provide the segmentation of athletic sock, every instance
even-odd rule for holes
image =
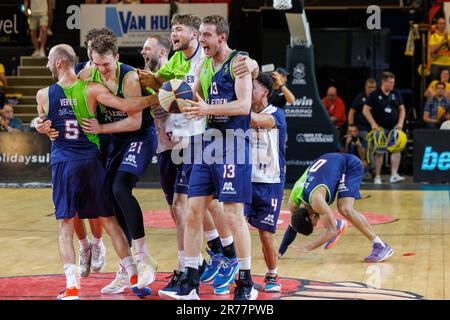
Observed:
[[[127,273],[129,281],[133,275],[137,275],[137,269],[135,264],[134,263],[133,258],[132,256],[128,256],[121,260],[120,267],[121,269],[125,269]]]
[[[223,253],[223,250],[221,242],[219,236],[216,237],[216,238],[207,241],[207,244],[209,248],[214,254],[218,254]]]
[[[235,247],[234,249],[234,244],[232,241],[232,243],[228,245],[223,247],[223,254],[226,258],[231,259],[236,258]]]
[[[371,242],[372,242],[372,244],[378,243],[382,245],[384,248],[385,246],[385,245],[383,241],[377,236],[378,237],[374,238]]]
[[[183,272],[185,272],[185,260],[184,251],[178,251],[178,271]]]
[[[135,246],[136,255],[135,256],[137,260],[138,260],[142,259],[145,255],[149,255],[146,245],[145,237],[144,237],[137,239],[133,240],[133,242]]]
[[[69,288],[80,288],[77,277],[76,269],[76,265],[75,264],[67,263],[69,264],[64,264],[64,271],[66,278],[66,287]]]
[[[293,228],[291,225],[289,225],[284,234],[283,239],[279,248],[279,254],[283,255],[286,251],[289,246],[295,239],[297,235],[297,233]]]
[[[102,237],[98,238],[97,238],[93,236],[92,240],[92,244],[96,246],[100,246],[100,245],[102,242]]]

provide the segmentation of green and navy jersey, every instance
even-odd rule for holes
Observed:
[[[212,58],[206,58],[202,66],[200,73],[200,83],[202,92],[206,102],[211,105],[218,104],[225,104],[237,100],[237,97],[235,91],[235,81],[233,71],[233,63],[234,59],[240,52],[236,50],[233,50],[226,59],[219,70],[215,72]],[[226,129],[242,129],[244,132],[250,128],[250,109],[248,115],[230,116],[210,116],[208,122],[208,128],[218,129],[224,134],[226,133]]]
[[[59,132],[59,136],[52,142],[51,153],[51,164],[55,163],[79,160],[85,160],[97,157],[99,154],[99,139],[97,135],[84,133],[81,128],[82,118],[95,118],[96,115],[90,111],[86,98],[87,92],[88,82],[79,80],[71,86],[67,88],[57,83],[48,88],[48,102],[47,119],[52,121],[52,127]]]
[[[147,108],[142,111],[142,121],[140,129],[130,132],[113,133],[113,137],[123,140],[128,140],[138,138],[143,138],[148,136],[151,127],[153,127],[153,119],[150,113],[150,108]],[[107,123],[111,123],[119,121],[128,117],[127,113],[108,106],[105,106],[99,103],[99,109],[101,114],[102,122]],[[119,97],[124,98],[124,80],[128,73],[137,71],[134,68],[128,65],[118,62],[117,65],[117,71],[118,73],[114,95]],[[91,81],[98,83],[103,84],[100,72],[94,68],[92,72]]]

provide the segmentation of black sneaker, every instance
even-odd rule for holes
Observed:
[[[166,278],[166,279],[170,279],[170,282],[163,288],[159,290],[161,291],[176,291],[176,286],[180,279],[181,275],[183,272],[176,270],[174,270],[173,274],[167,277]]]
[[[235,282],[236,286],[234,292],[234,300],[256,300],[258,296],[258,291],[254,288],[253,283],[249,283],[245,281],[241,280],[236,280]]]
[[[162,299],[175,300],[200,300],[198,295],[199,291],[199,285],[195,286],[190,284],[187,277],[185,273],[181,273],[175,283],[174,276],[171,281],[166,288],[159,290],[158,294]],[[172,282],[174,282],[172,287],[168,288]]]

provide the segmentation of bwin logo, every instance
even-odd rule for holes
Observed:
[[[225,182],[223,187],[223,191],[235,191],[235,189],[233,187],[232,182]]]
[[[445,171],[450,169],[450,152],[442,152],[440,155],[438,152],[432,151],[432,147],[428,146],[425,150],[422,162],[421,170],[431,171],[437,168],[441,171]]]

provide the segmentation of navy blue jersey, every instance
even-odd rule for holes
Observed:
[[[49,87],[48,92],[48,110],[47,119],[52,121],[52,127],[59,132],[59,136],[53,141],[51,149],[51,164],[70,161],[85,160],[95,158],[99,155],[98,138],[96,135],[87,136],[82,130],[77,119],[75,110],[78,108],[85,109],[87,108],[86,96],[87,82],[79,80],[69,88],[63,88],[60,84],[55,84]]]
[[[74,64],[74,68],[75,74],[77,74],[83,70],[89,62],[90,61],[83,61],[85,62],[81,62],[75,65]]]
[[[142,111],[142,121],[140,129],[130,132],[113,133],[113,139],[117,139],[127,141],[138,139],[144,139],[154,132],[153,120],[150,113],[150,108],[147,108]],[[117,109],[99,104],[100,106],[100,111],[102,115],[102,121],[106,123],[113,123],[124,119],[128,117],[128,114]],[[130,72],[135,72],[134,68],[128,65],[118,62],[118,76],[116,90],[113,95],[124,98],[124,80],[126,75]],[[93,69],[92,80],[98,83],[102,83],[101,76],[97,69]]]

